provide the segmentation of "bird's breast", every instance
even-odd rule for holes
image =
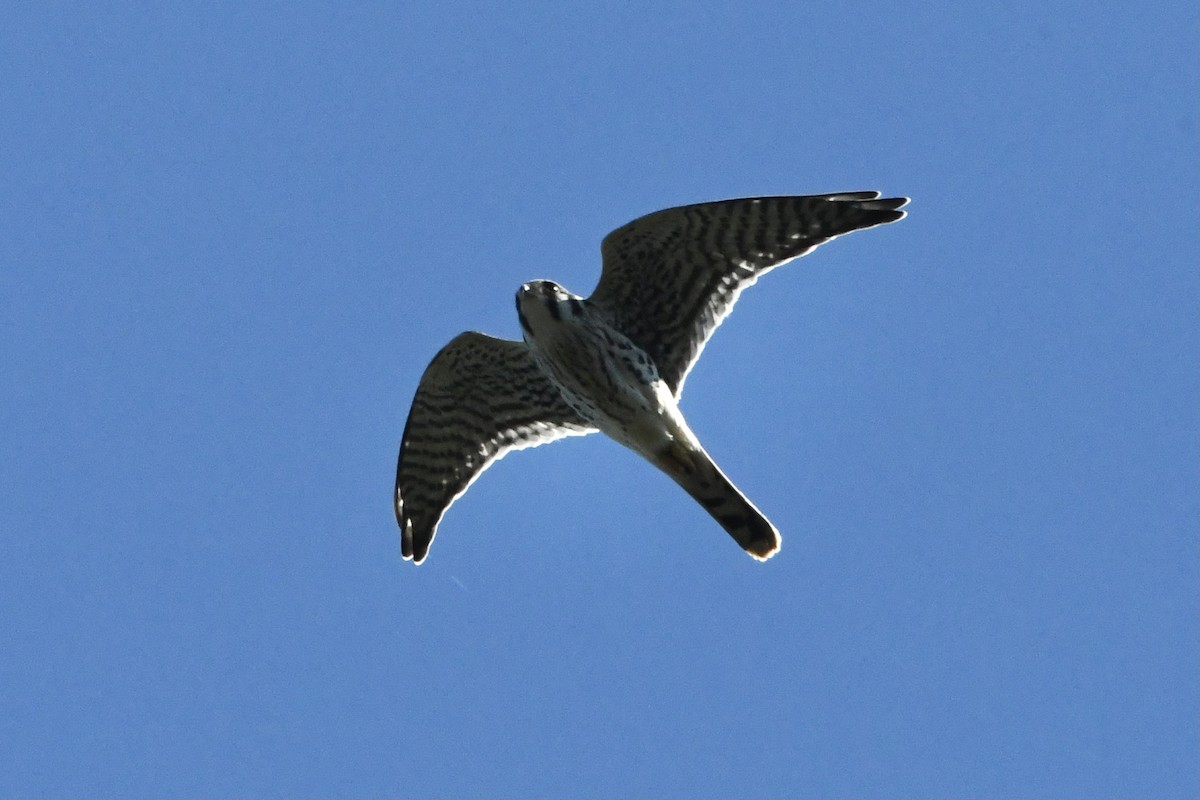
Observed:
[[[584,313],[575,314],[569,306],[560,310],[559,319],[549,321],[541,319],[526,331],[526,339],[539,365],[559,390],[567,403],[600,429],[621,440],[627,440],[636,426],[644,426],[649,418],[661,416],[664,402],[674,405],[673,399],[660,378],[652,359],[623,334],[611,326]]]

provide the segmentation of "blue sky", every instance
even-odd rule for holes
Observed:
[[[0,795],[126,797],[1193,797],[1200,793],[1200,374],[1200,256],[1195,3],[1152,4],[591,4],[33,4],[9,7],[0,40],[0,530]],[[598,277],[600,237],[631,218],[667,206],[736,196],[862,189],[912,196],[906,221],[842,239],[771,275],[745,295],[692,374],[681,406],[708,450],[784,535],[783,551],[767,565],[753,562],[670,480],[604,437],[579,438],[505,458],[452,508],[424,566],[403,563],[389,501],[399,438],[421,371],[440,346],[465,328],[518,337],[512,294],[523,281],[548,276],[585,295]]]

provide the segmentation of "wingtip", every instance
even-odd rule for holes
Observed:
[[[881,197],[882,193],[876,190],[839,192],[819,196],[831,201],[854,202],[864,208],[870,209],[891,210],[898,209],[909,202],[910,198],[905,196],[889,197]]]
[[[871,212],[858,229],[872,227],[897,221],[907,216],[907,212],[899,210],[910,202],[910,198],[905,196],[889,197],[880,197],[880,192],[874,190],[835,193],[822,196],[827,200],[851,204],[860,211]]]
[[[856,202],[857,207],[863,211],[870,212],[869,221],[864,227],[872,227],[899,221],[907,216],[907,212],[901,209],[911,201],[909,197],[899,196],[901,197],[880,198]]]
[[[424,558],[419,559],[415,558],[414,549],[414,540],[411,521],[404,512],[404,503],[398,486],[394,496],[394,511],[397,523],[401,532],[401,553],[404,560],[419,563]]]
[[[420,565],[425,561],[429,550],[431,542],[424,542],[422,547],[410,547],[409,561],[410,559],[414,565]]]
[[[411,526],[411,522],[409,522],[401,528],[401,549],[403,560],[414,560],[414,551],[413,538]]]
[[[859,204],[863,209],[877,210],[897,210],[905,206],[910,202],[910,198],[902,196],[897,197],[882,198],[864,201]]]
[[[426,559],[431,541],[418,543],[415,539],[411,519],[405,519],[401,526],[401,552],[403,560],[410,561],[416,565],[420,565]]]

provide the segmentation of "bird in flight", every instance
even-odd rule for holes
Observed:
[[[672,208],[643,216],[611,232],[602,242],[602,276],[590,297],[581,297],[546,279],[526,283],[516,292],[516,307],[524,341],[503,340],[475,332],[463,332],[437,353],[420,380],[401,440],[393,500],[405,560],[424,561],[445,511],[486,468],[508,452],[600,430],[650,461],[688,492],[747,553],[762,561],[780,548],[780,533],[719,469],[691,431],[678,406],[685,380],[711,335],[730,312],[740,293],[764,274],[839,235],[903,219],[907,197],[880,198],[878,191],[858,191],[819,195],[734,199]]]

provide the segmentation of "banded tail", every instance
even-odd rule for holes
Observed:
[[[677,441],[653,462],[690,494],[745,551],[757,560],[765,561],[780,549],[781,538],[776,528],[730,481],[702,448],[692,449]]]

